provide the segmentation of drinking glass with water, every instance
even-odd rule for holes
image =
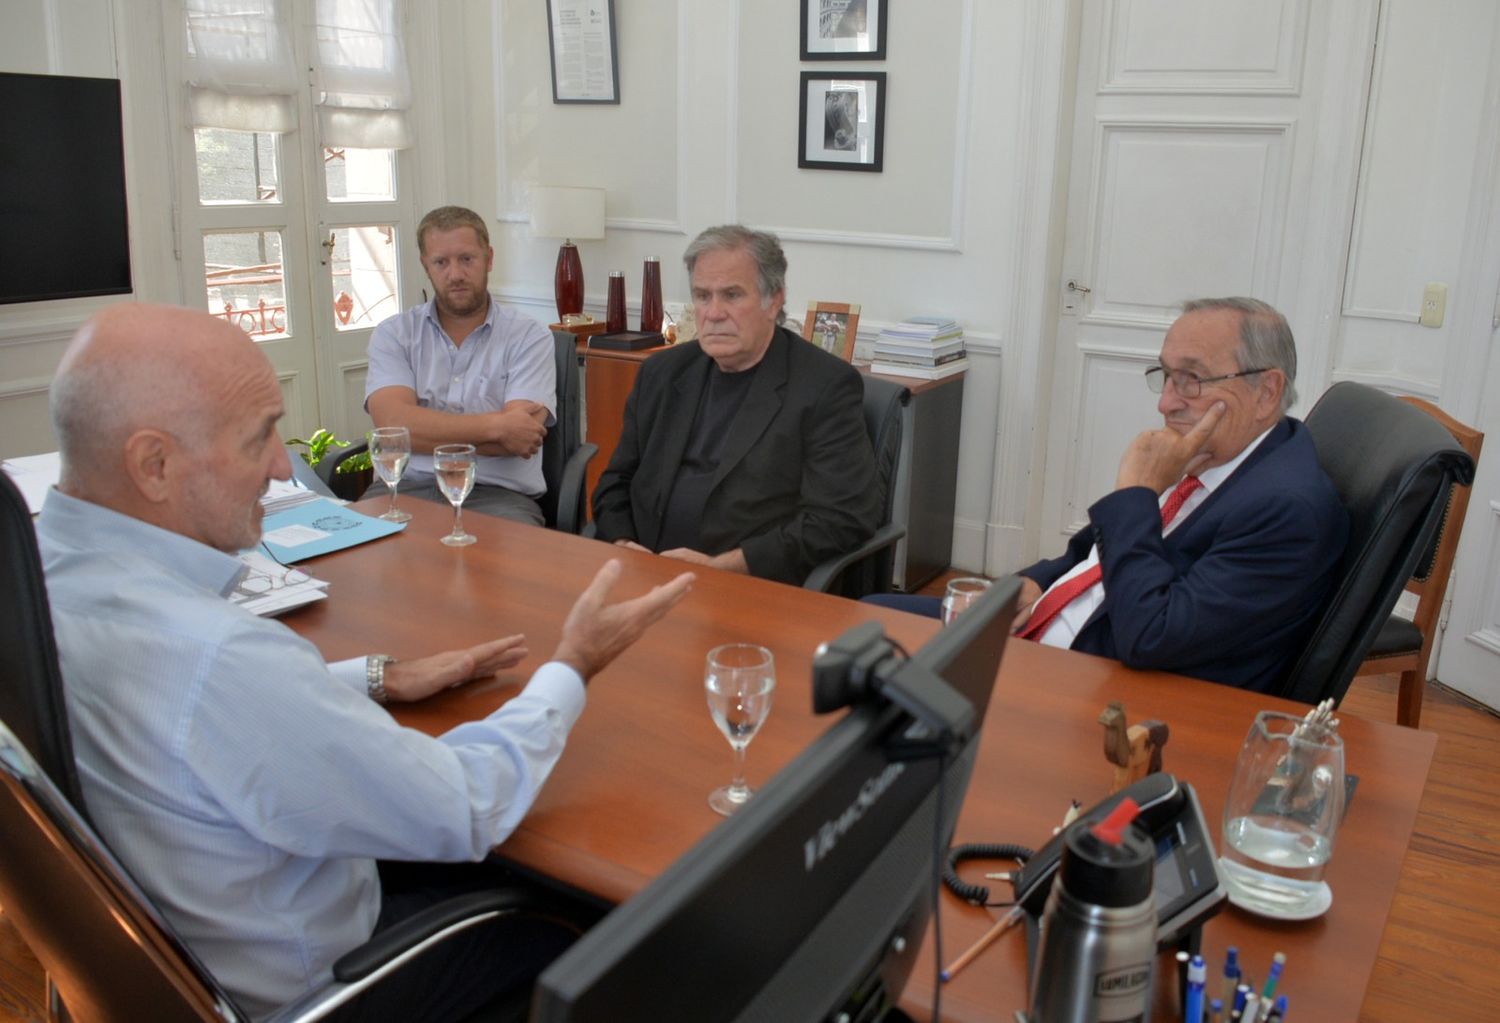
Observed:
[[[1265,710],[1257,714],[1241,749],[1224,812],[1220,871],[1232,902],[1254,913],[1287,919],[1305,919],[1320,915],[1331,903],[1332,895],[1324,876],[1345,805],[1344,745],[1324,707],[1303,717]]]

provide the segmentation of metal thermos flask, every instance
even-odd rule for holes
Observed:
[[[1157,917],[1153,893],[1154,847],[1146,833],[1130,823],[1138,810],[1128,798],[1106,821],[1096,824],[1078,821],[1065,834],[1060,869],[1049,895],[1042,921],[1041,946],[1032,979],[1029,1023],[1147,1023],[1150,1014]]]

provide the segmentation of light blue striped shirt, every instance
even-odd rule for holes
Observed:
[[[419,406],[456,415],[501,411],[509,401],[533,400],[550,410],[544,425],[551,427],[556,421],[556,366],[551,332],[539,323],[501,305],[491,296],[486,320],[457,347],[438,323],[434,300],[387,318],[374,329],[369,342],[365,400],[382,387],[399,386],[414,390]],[[533,498],[546,492],[540,458],[481,456],[476,463],[476,484],[502,486]],[[408,478],[432,481],[432,455],[412,454],[407,471]]]
[[[557,759],[585,701],[582,681],[570,667],[554,662],[542,666],[522,692],[490,716],[434,738],[400,726],[364,693],[363,661],[342,662],[356,670],[331,672],[314,646],[275,621],[259,618],[223,599],[242,571],[239,560],[174,533],[52,490],[37,523],[78,766],[89,811],[102,834],[182,937],[247,1011],[259,1016],[329,978],[332,961],[370,937],[381,905],[375,858],[438,861],[478,860],[516,828]]]

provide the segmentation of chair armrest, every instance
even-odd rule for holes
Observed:
[[[583,443],[574,451],[565,464],[560,478],[557,497],[556,528],[560,531],[577,534],[583,524],[587,467],[600,448],[595,443]]]
[[[314,470],[319,478],[326,484],[330,484],[337,469],[344,461],[368,450],[368,443],[363,440],[351,444],[347,447],[337,449],[324,455]]]
[[[459,895],[430,907],[387,928],[337,960],[332,967],[334,981],[295,1000],[268,1017],[265,1023],[309,1023],[324,1017],[432,947],[465,930],[498,917],[530,912],[555,917],[547,904],[528,891],[517,888],[498,888]]]
[[[441,938],[498,916],[542,909],[543,904],[528,892],[510,887],[468,893],[451,898],[421,911],[372,936],[367,942],[342,956],[332,965],[334,979],[347,983],[362,979],[397,956],[433,938]]]
[[[804,588],[818,592],[830,592],[832,585],[846,569],[864,559],[892,546],[906,535],[905,527],[894,523],[888,523],[881,527],[864,543],[852,550],[822,563],[811,572],[804,583]]]

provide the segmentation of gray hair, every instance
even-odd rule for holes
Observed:
[[[763,308],[769,305],[772,295],[785,290],[787,260],[777,236],[769,232],[757,231],[738,224],[710,227],[699,234],[689,245],[682,256],[690,278],[698,258],[709,251],[745,250],[756,262],[759,294]],[[778,316],[778,324],[785,323],[786,315],[784,305]]]
[[[1297,358],[1293,334],[1285,317],[1272,306],[1261,300],[1244,297],[1191,299],[1182,304],[1183,314],[1202,311],[1231,310],[1240,313],[1240,338],[1235,357],[1239,371],[1254,369],[1279,369],[1283,374],[1286,382],[1281,396],[1281,410],[1284,414],[1296,401],[1295,385]]]
[[[212,403],[201,397],[201,384],[174,359],[149,359],[147,364],[120,365],[118,360],[87,356],[64,363],[50,385],[49,410],[62,459],[64,482],[76,485],[88,479],[94,485],[118,472],[119,446],[131,433],[148,425],[171,424],[170,432],[183,444],[197,448],[215,427]]]

